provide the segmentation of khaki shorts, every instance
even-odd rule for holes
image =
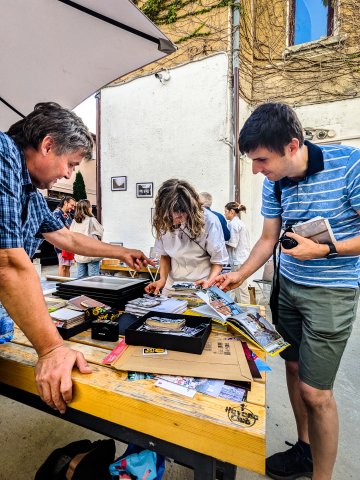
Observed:
[[[326,390],[332,389],[338,368],[348,339],[351,333],[353,324],[356,314],[359,293],[359,289],[344,288],[309,287],[294,283],[280,275],[279,314],[279,323],[276,327],[279,333],[292,345],[279,354],[287,361],[299,361],[299,376],[303,382],[317,389]]]

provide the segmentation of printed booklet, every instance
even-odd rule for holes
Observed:
[[[205,315],[212,316],[235,331],[240,333],[259,347],[271,356],[276,355],[289,346],[289,345],[274,328],[273,325],[260,315],[256,307],[246,307],[246,310],[242,309],[229,295],[215,286],[198,291],[197,294],[207,305],[192,310]]]
[[[334,243],[336,241],[331,227],[329,221],[323,217],[317,216],[307,221],[293,225],[292,230],[299,235],[312,240],[317,243],[326,243],[330,242]]]

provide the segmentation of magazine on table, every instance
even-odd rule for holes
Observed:
[[[289,346],[289,345],[275,329],[273,325],[260,315],[257,307],[247,307],[243,309],[231,298],[229,294],[224,292],[215,286],[209,288],[201,290],[197,294],[211,309],[216,314],[212,316],[216,318],[222,323],[226,325],[254,343],[271,356],[276,355]],[[199,309],[195,309],[199,314]]]

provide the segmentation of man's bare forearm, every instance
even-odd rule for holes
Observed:
[[[275,242],[265,239],[260,238],[253,248],[248,258],[237,272],[242,278],[244,280],[246,279],[254,273],[265,264],[272,254]]]
[[[60,346],[64,343],[49,315],[44,299],[40,283],[39,278],[29,258],[23,249],[18,248],[14,249],[0,250],[0,299],[10,316],[21,329],[33,345],[39,356],[43,355]]]
[[[69,251],[74,253],[91,257],[98,257],[119,258],[126,249],[124,247],[108,244],[79,233],[71,232],[65,230],[64,232],[60,233],[62,231],[55,232],[51,232],[51,234],[44,234],[44,237],[50,241],[54,246],[60,249]]]

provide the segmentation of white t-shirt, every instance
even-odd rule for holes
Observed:
[[[84,220],[80,224],[73,220],[70,227],[70,231],[83,234],[91,237],[98,240],[102,240],[104,229],[100,223],[99,223],[95,217],[86,216]],[[89,257],[75,254],[75,261],[79,263],[88,263],[94,261],[99,261],[103,257]]]
[[[204,232],[200,237],[195,239],[197,243],[189,238],[186,234],[190,235],[187,229],[183,231],[179,229],[165,234],[158,240],[156,240],[154,249],[161,255],[169,256],[171,261],[171,269],[166,283],[165,288],[170,288],[175,281],[195,281],[208,278],[212,264],[228,264],[228,257],[222,229],[219,219],[213,213],[204,208],[205,222],[205,228]]]
[[[250,240],[249,233],[243,221],[239,217],[235,216],[228,224],[228,227],[230,231],[230,239],[226,243],[228,246],[228,252],[231,265],[242,265],[247,259],[250,253]]]

